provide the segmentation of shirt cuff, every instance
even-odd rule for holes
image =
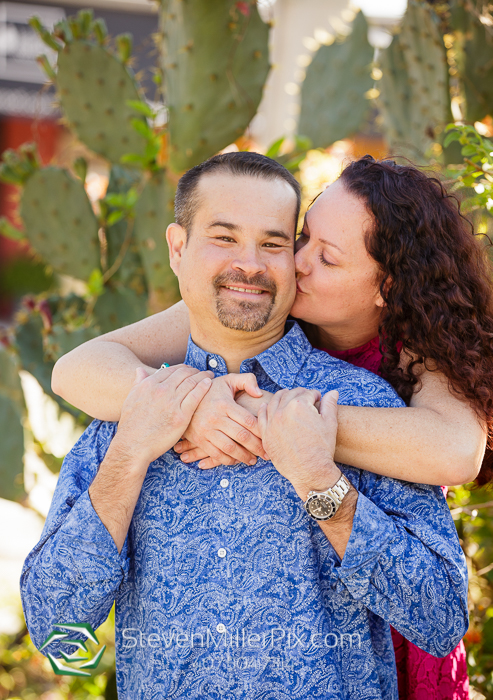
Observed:
[[[88,581],[102,580],[102,578],[108,578],[114,575],[128,572],[128,559],[127,555],[128,541],[128,532],[120,554],[112,537],[93,507],[88,490],[86,490],[79,497],[59,530],[59,534],[68,541],[75,556],[76,563],[84,577]],[[111,568],[106,577],[100,565]]]
[[[346,548],[342,562],[336,568],[336,572],[341,582],[354,598],[360,598],[367,594],[375,568],[378,564],[380,558],[385,555],[392,541],[399,538],[398,529],[390,516],[386,514],[368,498],[359,491],[351,535]]]

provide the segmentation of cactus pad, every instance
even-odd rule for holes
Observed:
[[[471,13],[467,15],[468,26],[464,41],[462,58],[463,66],[462,77],[466,101],[466,118],[468,122],[482,121],[487,115],[493,115],[493,38],[490,27],[486,27],[480,20]]]
[[[136,205],[135,232],[138,241],[139,249],[146,273],[147,279],[155,296],[155,302],[158,308],[166,308],[180,299],[177,279],[169,265],[169,252],[166,237],[166,231],[168,224],[174,221],[173,201],[174,197],[174,188],[164,173],[155,173],[147,183]]]
[[[145,118],[127,105],[127,101],[140,99],[135,81],[127,67],[123,64],[103,46],[87,41],[75,41],[68,44],[59,52],[57,78],[56,82],[62,108],[68,120],[79,138],[94,152],[113,162],[118,163],[123,155],[130,153],[145,155],[146,139],[133,128],[131,121],[135,119],[145,124]]]
[[[33,248],[58,272],[82,279],[87,279],[93,269],[99,266],[98,223],[81,181],[73,178],[64,170],[53,167],[49,167],[37,171],[27,180],[22,195],[20,212],[25,228],[25,234]]]
[[[23,395],[18,374],[18,368],[14,358],[4,350],[0,348],[0,423],[2,427],[2,439],[0,443],[0,490],[2,498],[15,500],[25,495],[22,484],[24,443],[24,434],[22,422],[25,413]]]
[[[391,44],[383,53],[381,64],[383,76],[381,82],[381,109],[386,129],[386,135],[390,146],[397,155],[405,155],[413,159],[422,158],[435,140],[436,128],[443,126],[447,119],[450,109],[448,89],[446,52],[433,10],[424,3],[420,3],[410,0],[400,31],[394,38]]]
[[[306,76],[301,89],[301,108],[298,133],[309,138],[312,142],[314,148],[328,146],[335,141],[346,138],[359,130],[371,105],[364,94],[374,86],[370,73],[373,56],[373,50],[368,41],[368,25],[361,10],[354,19],[352,33],[344,41],[327,46],[321,46],[306,71]]]
[[[187,169],[211,156],[241,136],[254,116],[261,99],[264,85],[269,69],[268,43],[269,27],[261,20],[254,0],[242,4],[241,10],[230,0],[164,0],[162,7],[164,42],[164,69],[166,85],[166,101],[169,112],[170,167],[177,172]]]
[[[146,307],[147,299],[146,295],[139,295],[131,289],[120,285],[107,289],[103,295],[98,298],[94,310],[94,317],[96,325],[99,329],[100,333],[106,333],[120,327],[125,326],[138,321],[146,316]]]

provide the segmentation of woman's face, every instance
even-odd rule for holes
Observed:
[[[347,191],[339,179],[327,188],[318,198],[306,215],[302,234],[297,242],[295,259],[297,276],[297,294],[290,315],[304,320],[320,328],[321,338],[334,349],[343,349],[359,346],[377,334],[380,312],[383,304],[378,285],[378,265],[365,249],[365,233],[372,224],[370,216],[361,200]]]

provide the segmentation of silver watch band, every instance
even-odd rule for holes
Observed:
[[[351,484],[342,473],[341,476],[333,486],[322,492],[314,491],[310,491],[304,504],[305,509],[310,516],[316,520],[328,520],[332,518],[339,508],[345,495],[350,491]]]
[[[344,497],[350,489],[350,483],[344,475],[345,474],[341,474],[341,476],[334,486],[326,490],[324,493],[330,495],[339,502],[339,506]]]

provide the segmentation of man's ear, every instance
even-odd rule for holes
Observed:
[[[169,254],[170,266],[174,273],[178,276],[183,250],[186,246],[187,238],[187,233],[183,227],[176,223],[172,223],[167,227],[166,236],[169,249]]]

